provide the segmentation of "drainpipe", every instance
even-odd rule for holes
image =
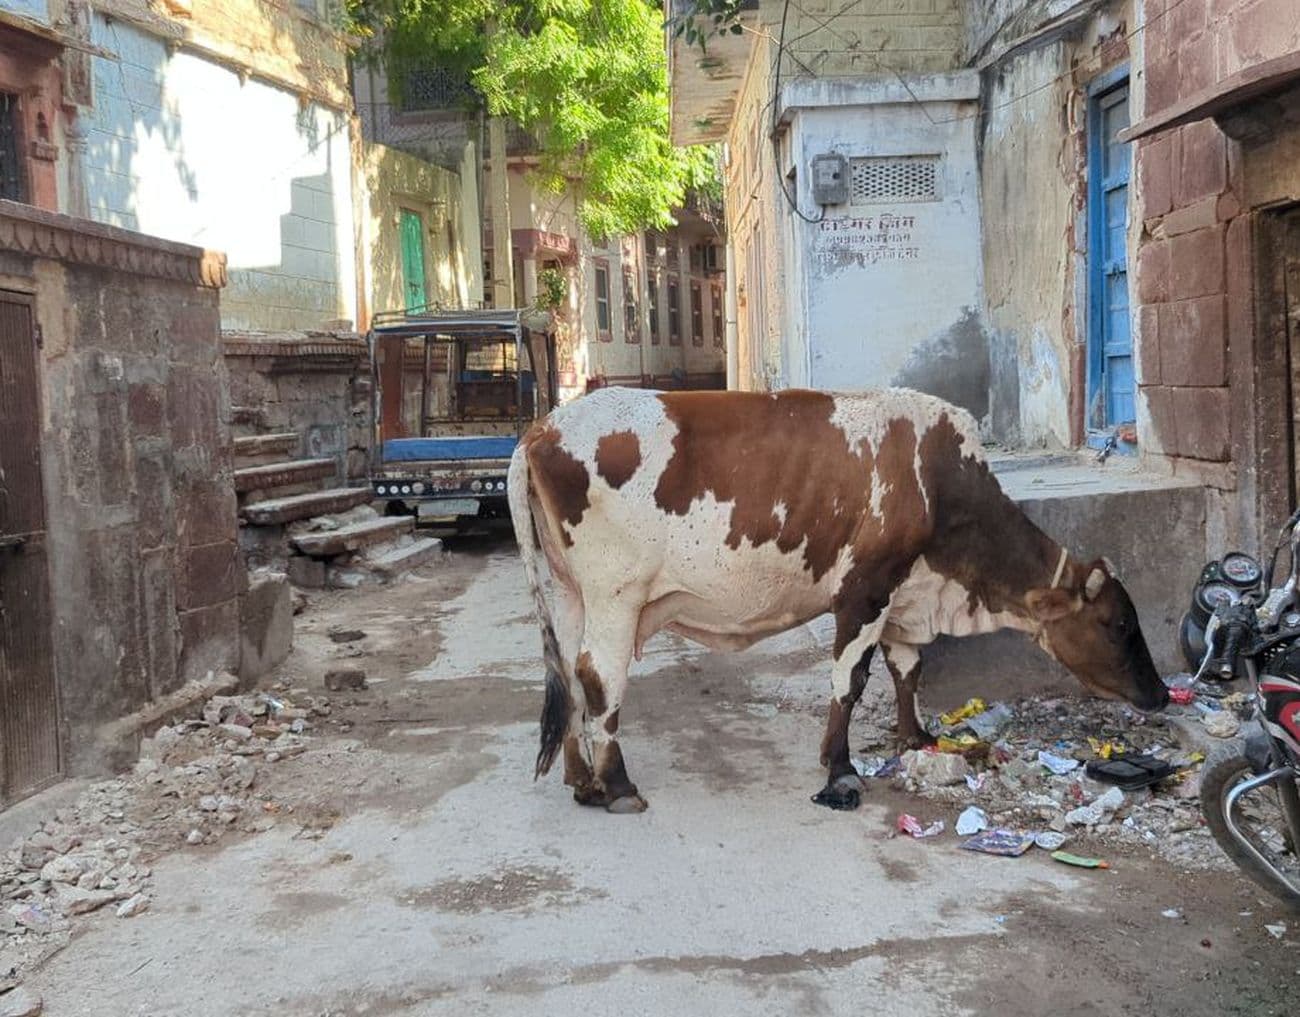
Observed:
[[[739,388],[739,368],[737,295],[734,250],[733,244],[728,240],[725,247],[725,263],[726,281],[724,307],[725,318],[724,329],[726,353],[726,388],[733,391]]]

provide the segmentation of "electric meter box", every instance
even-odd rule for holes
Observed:
[[[814,202],[819,205],[837,205],[846,204],[848,200],[849,186],[847,158],[838,154],[822,154],[814,157],[812,161],[812,186]]]

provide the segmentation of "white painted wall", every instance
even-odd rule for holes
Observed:
[[[779,384],[827,389],[856,389],[900,383],[919,359],[944,351],[952,326],[981,315],[980,209],[975,144],[977,77],[971,73],[915,76],[911,86],[920,103],[893,79],[883,82],[798,80],[783,87],[783,106],[792,125],[787,150],[796,173],[799,207],[813,220],[822,214],[812,198],[811,167],[814,156],[834,152],[849,157],[939,155],[938,201],[827,206],[821,223],[804,223],[786,210],[781,218],[790,234],[786,275],[789,287]]]
[[[96,220],[227,253],[231,280],[222,295],[223,326],[273,329],[315,327],[332,318],[355,319],[356,281],[348,120],[344,114],[312,104],[300,109],[297,96],[249,78],[242,82],[233,71],[184,51],[171,53],[159,39],[96,13],[92,26],[93,42],[117,54],[119,60],[94,59],[95,106],[84,114],[86,187],[90,216]]]
[[[0,9],[47,24],[50,23],[46,0],[3,0],[0,4]]]

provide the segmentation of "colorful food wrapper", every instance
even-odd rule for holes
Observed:
[[[917,839],[931,837],[943,832],[944,824],[942,820],[937,820],[925,828],[916,817],[909,814],[902,814],[898,817],[896,825],[899,832],[905,833]]]
[[[999,828],[985,831],[971,838],[961,845],[963,849],[996,855],[1013,857],[1024,854],[1034,843],[1034,835],[1023,832]]]
[[[965,719],[985,711],[986,706],[983,700],[979,698],[970,698],[961,708],[940,715],[940,720],[945,726],[950,727]]]

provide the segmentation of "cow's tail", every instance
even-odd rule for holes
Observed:
[[[566,672],[549,608],[543,591],[539,569],[541,550],[537,537],[532,505],[533,498],[525,445],[521,443],[514,452],[508,474],[508,501],[520,553],[542,634],[544,659],[546,672],[544,699],[540,720],[540,745],[535,765],[534,779],[548,772],[560,750],[568,725],[572,706]]]

